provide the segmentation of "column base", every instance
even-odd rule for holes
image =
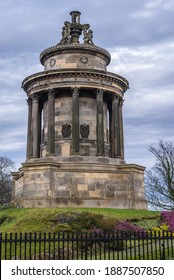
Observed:
[[[46,155],[46,157],[55,156],[55,153],[51,153],[47,152]]]

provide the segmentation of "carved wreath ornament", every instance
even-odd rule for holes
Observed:
[[[71,125],[67,123],[66,123],[62,125],[62,132],[61,130],[63,138],[69,138],[71,134]]]
[[[90,134],[90,130],[89,125],[88,125],[84,123],[85,124],[81,124],[80,127],[80,133],[83,139],[84,138],[88,138],[89,134]]]

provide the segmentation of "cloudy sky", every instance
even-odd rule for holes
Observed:
[[[154,159],[148,150],[149,144],[157,144],[160,139],[167,141],[174,141],[174,13],[174,0],[90,0],[86,1],[78,0],[1,0],[0,5],[0,156],[8,156],[14,161],[17,169],[26,158],[27,108],[26,95],[21,88],[21,82],[27,76],[44,69],[39,61],[39,55],[41,51],[59,42],[61,38],[61,29],[65,20],[70,20],[69,13],[73,10],[79,10],[81,14],[81,22],[90,24],[94,37],[95,44],[106,49],[111,52],[112,60],[108,70],[123,76],[130,82],[130,88],[125,94],[124,110],[125,156],[127,163],[136,163],[150,168],[154,163]]]

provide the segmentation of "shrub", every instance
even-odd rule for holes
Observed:
[[[68,225],[70,226],[72,230],[80,231],[83,230],[89,230],[97,227],[101,228],[103,223],[104,225],[103,219],[104,221],[104,216],[101,214],[91,213],[86,211],[80,212],[70,211],[66,211],[68,212],[61,213],[57,215],[56,220],[52,220],[52,222],[57,222],[61,224]]]
[[[113,229],[115,231],[122,231],[134,233],[141,234],[139,233],[145,232],[144,229],[138,226],[132,224],[127,221],[123,220],[123,221],[118,222]]]
[[[174,210],[170,211],[163,211],[161,214],[161,221],[168,225],[168,230],[174,232]]]
[[[101,223],[104,217],[102,214],[99,214],[87,212],[86,211],[84,212],[79,213],[79,215],[71,221],[71,225],[73,229],[74,227],[78,229],[78,228],[80,229],[89,230],[96,227],[101,227]]]

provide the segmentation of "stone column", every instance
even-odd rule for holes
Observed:
[[[121,158],[120,140],[120,131],[119,114],[119,98],[116,96],[113,97],[112,106],[112,117],[111,138],[112,156],[112,157],[117,158]]]
[[[39,96],[36,94],[35,93],[32,97],[32,141],[33,139],[32,144],[33,149],[32,154],[33,157],[38,158],[40,156],[40,152],[39,145],[40,145],[39,140],[39,134],[40,136],[39,127]]]
[[[120,99],[119,106],[119,116],[120,132],[120,148],[121,152],[120,156],[121,154],[121,159],[124,160],[124,138],[123,123],[123,118],[122,109],[124,100],[122,99]]]
[[[39,124],[38,128],[38,132],[39,146],[39,152],[40,150],[40,146],[42,139],[42,109],[43,109],[39,101],[39,111],[38,115],[39,121],[38,119]],[[40,155],[40,152],[39,153]]]
[[[47,147],[47,155],[54,155],[55,151],[55,94],[54,89],[49,89],[48,92],[48,130]]]
[[[104,129],[103,112],[103,90],[99,89],[98,91],[97,89],[97,128],[96,126],[97,134],[97,156],[103,156],[104,154]]]
[[[27,137],[27,151],[26,158],[29,159],[31,157],[32,153],[32,138],[31,140],[32,134],[32,99],[30,97],[27,99],[28,109],[28,122]]]
[[[74,154],[72,155],[79,154],[79,89],[75,87],[73,88],[72,89],[72,149],[71,153]]]

